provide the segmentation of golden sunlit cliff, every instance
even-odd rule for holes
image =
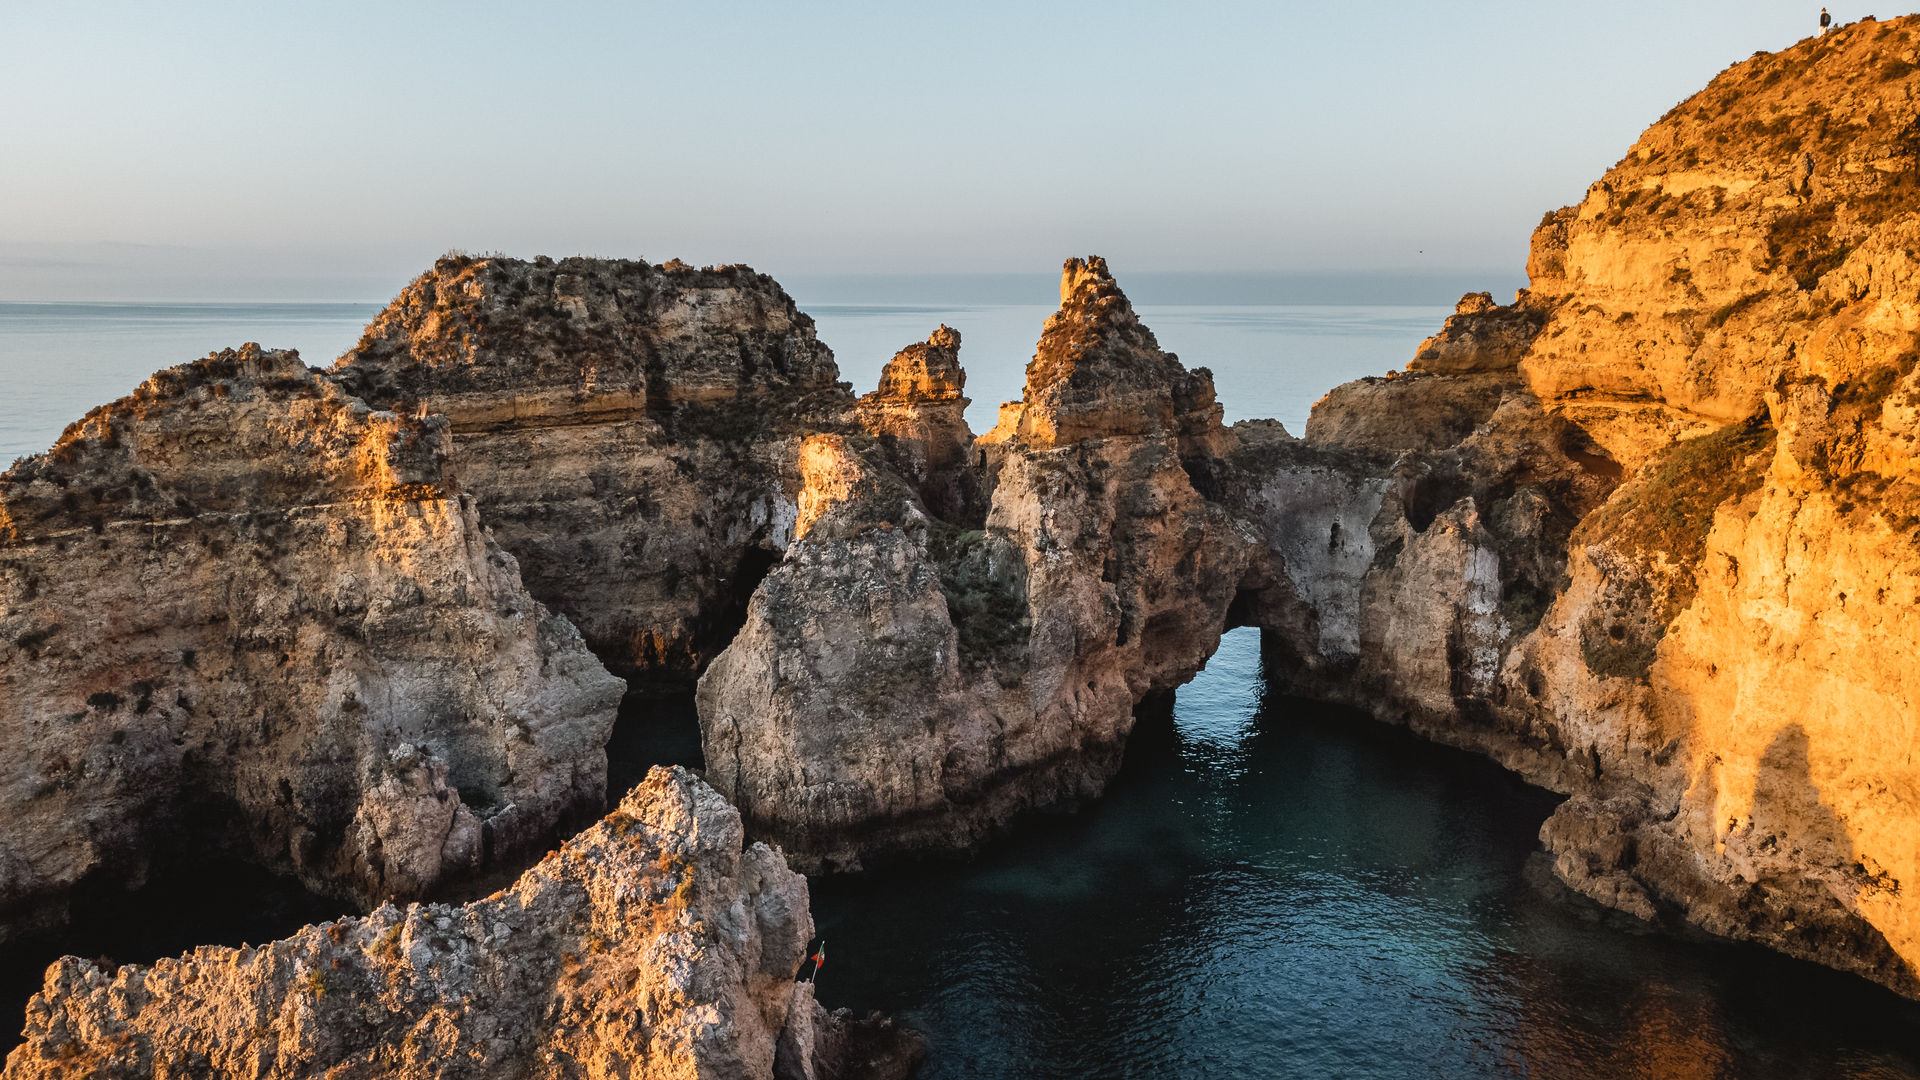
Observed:
[[[1342,650],[1284,630],[1276,638],[1297,680],[1452,742],[1485,750],[1533,779],[1574,795],[1543,830],[1563,879],[1592,896],[1650,918],[1678,920],[1866,975],[1910,995],[1918,993],[1920,777],[1912,761],[1920,707],[1920,496],[1913,453],[1920,434],[1920,99],[1920,19],[1861,23],[1734,66],[1654,125],[1579,204],[1548,215],[1533,237],[1529,285],[1509,307],[1470,297],[1401,375],[1339,387],[1317,406],[1308,439],[1320,448],[1399,454],[1358,497],[1373,552],[1346,579],[1358,615]],[[1408,413],[1430,418],[1426,436],[1390,421]],[[1305,528],[1268,516],[1276,544]]]

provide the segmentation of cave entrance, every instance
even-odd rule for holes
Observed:
[[[711,623],[707,641],[701,651],[707,660],[724,650],[745,624],[749,602],[760,584],[785,555],[782,551],[757,546],[745,548],[733,572],[727,579],[723,604]]]
[[[681,765],[694,770],[705,768],[693,688],[687,687],[630,686],[620,705],[613,730],[606,748],[608,762],[607,797],[609,808],[643,780],[653,765]]]
[[[607,800],[610,807],[640,782],[654,765],[681,765],[697,771],[705,766],[694,699],[695,681],[708,662],[727,647],[745,624],[749,602],[761,583],[783,557],[782,551],[757,546],[746,548],[725,582],[721,599],[716,605],[697,646],[701,668],[690,677],[662,678],[656,673],[630,676],[606,749],[608,760]]]

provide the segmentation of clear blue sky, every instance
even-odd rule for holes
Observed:
[[[741,3],[81,4],[3,0],[0,28],[0,296],[85,291],[89,265],[158,259],[192,273],[243,259],[335,278],[405,276],[449,248],[749,263],[777,274],[1033,271],[1088,251],[1143,270],[1517,268],[1541,212],[1575,200],[1647,125],[1730,63],[1809,34],[1820,5],[1776,0],[1345,4]],[[1841,19],[1905,11],[1839,6]]]

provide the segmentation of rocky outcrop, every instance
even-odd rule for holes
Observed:
[[[960,333],[944,324],[925,341],[902,349],[883,369],[878,389],[860,399],[857,416],[862,429],[880,441],[890,467],[911,483],[931,513],[947,521],[963,521],[975,516],[979,503],[972,434],[963,416],[970,401],[964,396],[965,374],[959,363]]]
[[[522,589],[512,558],[493,544],[447,468],[447,422],[376,411],[306,369],[295,354],[249,347],[157,373],[135,392],[74,424],[48,453],[21,460],[0,478],[0,732],[7,749],[0,777],[0,935],[62,920],[66,893],[78,884],[137,886],[150,859],[225,852],[298,877],[310,887],[359,902],[418,896],[483,867],[527,855],[604,805],[605,744],[621,689],[591,657],[566,619],[553,616]]]
[[[1562,879],[1605,903],[1818,960],[1920,997],[1920,908],[1911,887],[1920,871],[1920,778],[1911,763],[1920,690],[1907,658],[1920,644],[1920,499],[1913,466],[1920,411],[1920,306],[1912,287],[1920,257],[1920,71],[1914,49],[1920,19],[1864,23],[1736,65],[1652,127],[1579,205],[1548,215],[1534,236],[1529,286],[1505,309],[1472,295],[1401,376],[1342,387],[1317,406],[1304,449],[1242,441],[1239,506],[1264,527],[1276,578],[1249,611],[1269,627],[1271,672],[1450,742],[1486,751],[1535,781],[1572,794],[1542,832]]]
[[[448,257],[408,286],[330,372],[335,381],[378,406],[447,416],[463,482],[499,543],[516,558],[532,596],[573,620],[597,655],[615,672],[644,681],[689,682],[736,629],[750,591],[790,540],[799,482],[796,463],[800,437],[814,430],[849,430],[853,399],[810,321],[771,279],[742,267],[696,268],[623,260]]]
[[[1305,436],[1312,443],[1353,447],[1379,452],[1419,450],[1438,451],[1458,444],[1491,418],[1509,391],[1522,387],[1518,363],[1544,321],[1545,313],[1518,303],[1504,307],[1494,305],[1488,293],[1464,296],[1440,333],[1421,343],[1406,372],[1362,379],[1333,389],[1312,411]]]
[[[739,816],[715,792],[683,769],[655,769],[606,819],[572,839],[507,888],[464,907],[416,904],[306,928],[289,938],[250,948],[203,947],[177,959],[111,968],[69,956],[51,967],[28,1012],[26,1039],[6,1060],[5,1079],[329,1076],[334,1078],[763,1077],[802,1080],[885,1074],[847,1068],[879,1056],[901,1077],[917,1057],[910,1036],[826,1013],[796,976],[812,933],[806,882],[764,844],[745,846]],[[868,1052],[849,1061],[849,1040]]]
[[[709,777],[757,828],[809,865],[849,868],[878,855],[971,845],[1022,810],[1096,795],[1117,769],[1137,701],[1189,679],[1214,649],[1256,546],[1241,526],[1197,490],[1181,458],[1226,443],[1208,373],[1183,369],[1138,320],[1101,260],[1067,263],[1060,310],[1047,323],[1019,406],[981,449],[991,451],[979,479],[988,507],[981,523],[942,519],[915,485],[890,471],[887,454],[832,435],[809,439],[802,458],[805,481],[795,542],[752,599],[745,628],[700,681],[699,704]]]

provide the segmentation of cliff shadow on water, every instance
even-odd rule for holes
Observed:
[[[680,765],[699,771],[704,766],[698,718],[691,691],[634,686],[622,699],[607,748],[609,806],[647,777],[650,767]]]
[[[351,903],[309,892],[294,878],[274,874],[233,857],[174,855],[154,858],[141,888],[128,890],[117,882],[85,882],[70,896],[70,921],[59,929],[28,935],[0,948],[0,1058],[20,1042],[27,1003],[41,989],[46,968],[64,954],[101,959],[103,964],[150,963],[162,958],[184,954],[200,946],[258,944],[286,937],[302,926],[329,921],[355,912]]]
[[[833,945],[818,991],[826,1003],[885,1009],[933,1041],[922,1077],[1305,1076],[1627,1076],[1920,1077],[1920,1007],[1846,976],[1748,946],[1678,939],[1590,903],[1555,882],[1536,835],[1559,800],[1472,753],[1445,748],[1346,710],[1269,691],[1256,629],[1232,631],[1204,672],[1188,686],[1142,705],[1123,769],[1106,795],[1074,815],[1036,815],[968,862],[930,861],[812,882],[817,931]]]

